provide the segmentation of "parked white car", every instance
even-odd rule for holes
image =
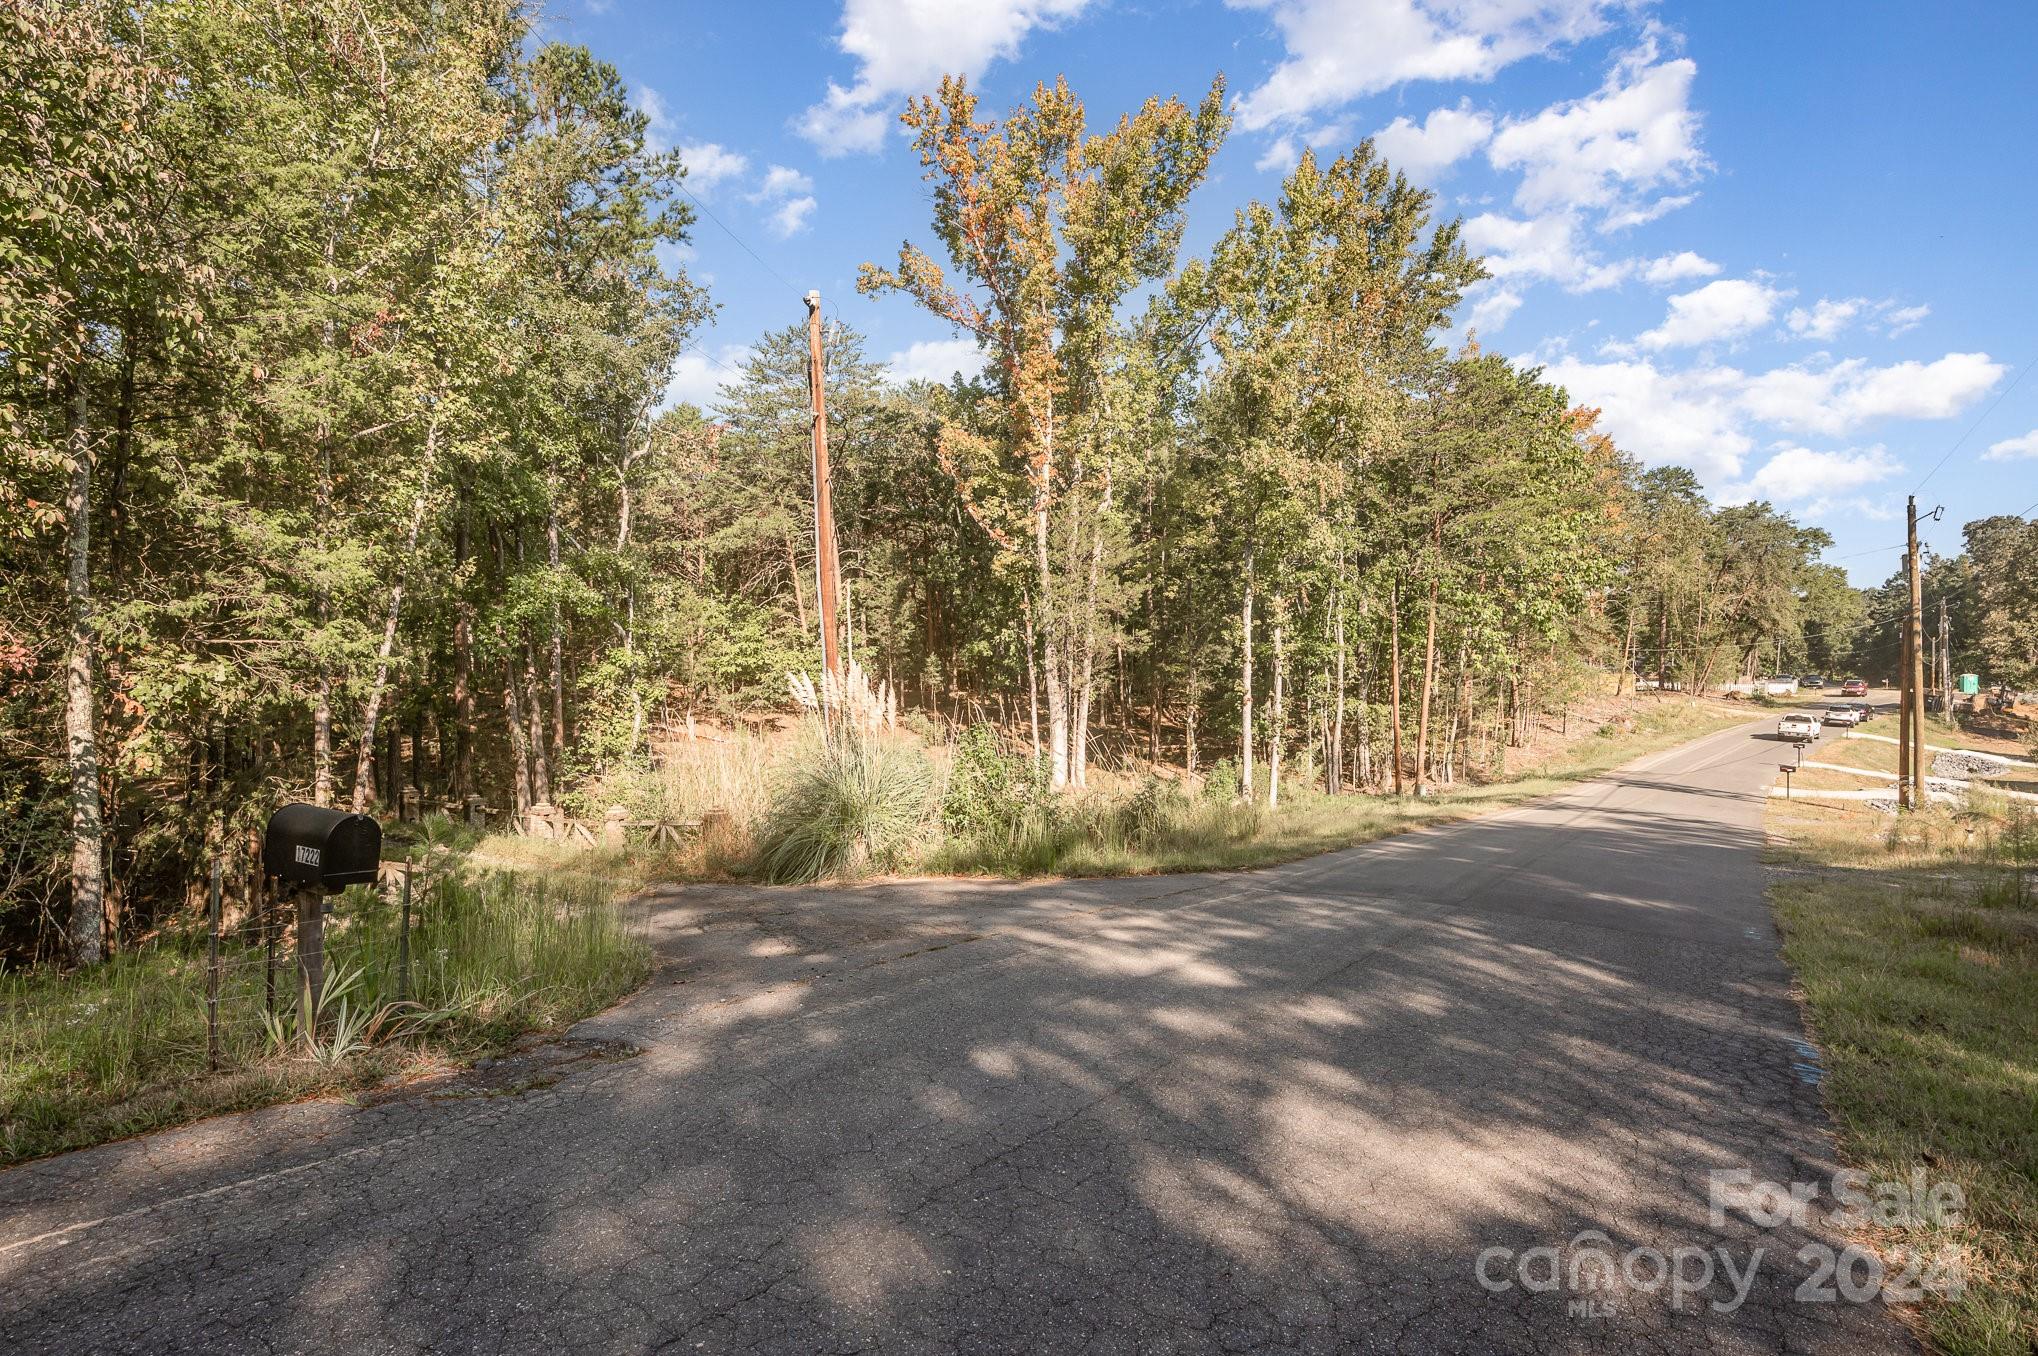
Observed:
[[[1851,704],[1834,704],[1826,707],[1820,718],[1823,724],[1843,725],[1852,728],[1860,722],[1863,716],[1861,709]]]
[[[1808,742],[1819,738],[1823,722],[1816,715],[1806,712],[1791,712],[1780,718],[1777,728],[1777,738],[1800,743]]]

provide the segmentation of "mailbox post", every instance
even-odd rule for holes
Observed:
[[[291,803],[274,811],[265,830],[263,856],[265,873],[288,884],[295,898],[298,952],[300,1030],[308,1037],[315,1031],[323,979],[323,898],[355,884],[373,884],[378,877],[381,843],[381,826],[371,817],[303,803]]]

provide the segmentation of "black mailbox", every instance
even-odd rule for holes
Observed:
[[[381,848],[381,827],[372,817],[301,803],[283,805],[271,815],[265,831],[263,857],[265,872],[271,876],[336,893],[354,884],[372,884],[377,880]]]

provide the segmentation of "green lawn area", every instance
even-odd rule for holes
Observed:
[[[1775,858],[1798,869],[1771,890],[1787,958],[1797,971],[1809,1019],[1830,1071],[1825,1089],[1846,1159],[1878,1181],[1907,1180],[1914,1171],[1959,1186],[1967,1207],[1958,1225],[1882,1232],[1861,1241],[1885,1249],[1950,1247],[1966,1269],[1966,1289],[1958,1298],[1931,1300],[1915,1317],[1933,1345],[1961,1356],[2029,1356],[2038,1349],[2038,869],[2038,820],[2013,810],[1960,818],[1941,810],[1903,819],[1862,809],[1772,801],[1771,827]]]

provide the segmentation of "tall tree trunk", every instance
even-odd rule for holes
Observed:
[[[1331,721],[1330,748],[1327,754],[1327,788],[1330,794],[1337,795],[1343,790],[1343,773],[1344,723],[1347,689],[1347,661],[1343,589],[1333,593],[1332,603],[1334,618],[1335,675],[1332,690],[1335,704]],[[1343,573],[1343,557],[1340,553],[1340,577]]]
[[[1241,611],[1242,643],[1241,666],[1241,792],[1249,803],[1254,797],[1253,772],[1253,614],[1256,580],[1254,550],[1249,544],[1246,555],[1246,578]]]
[[[452,636],[454,667],[452,694],[454,719],[451,791],[456,800],[477,792],[474,773],[473,756],[477,718],[473,655],[473,612],[464,584],[459,589],[454,602],[455,615]],[[469,550],[466,492],[463,486],[456,518],[454,543],[456,576],[468,558]]]
[[[792,535],[788,532],[783,535],[786,561],[795,596],[796,610],[800,631],[803,637],[809,623],[801,574]]]
[[[1044,488],[1036,494],[1035,521],[1035,550],[1042,621],[1042,665],[1044,669],[1049,720],[1049,754],[1052,788],[1060,791],[1070,782],[1070,694],[1068,688],[1068,641],[1065,611],[1054,603],[1048,507]]]
[[[550,762],[535,649],[526,639],[524,677],[528,702],[527,716],[530,724],[531,785],[534,802],[542,804],[554,804]]]
[[[1398,796],[1404,793],[1402,747],[1400,646],[1398,600],[1399,574],[1390,587],[1390,692],[1392,739],[1393,780],[1394,793]]]
[[[1090,524],[1091,541],[1081,621],[1081,655],[1071,753],[1073,778],[1077,786],[1087,786],[1088,738],[1094,679],[1094,659],[1100,616],[1101,570],[1107,517],[1113,507],[1115,486],[1108,459],[1103,474],[1103,491],[1098,510]]]
[[[1369,657],[1362,655],[1357,678],[1358,717],[1355,743],[1355,778],[1357,790],[1369,791],[1373,782],[1373,765],[1370,723],[1370,664],[1365,660]]]
[[[1285,667],[1283,646],[1284,614],[1281,598],[1277,595],[1273,600],[1272,642],[1273,646],[1273,677],[1268,736],[1268,808],[1278,808],[1284,721]]]
[[[420,484],[408,526],[403,560],[396,567],[396,582],[392,583],[375,673],[364,707],[358,757],[350,807],[356,814],[366,810],[372,774],[372,759],[382,705],[386,692],[407,581],[405,575],[415,554],[429,498],[431,478],[435,464],[440,415],[436,406],[427,427]]]
[[[643,694],[634,663],[635,597],[634,575],[626,569],[623,591],[623,620],[621,635],[630,690],[631,714],[630,753],[633,757],[642,744],[645,721]],[[616,556],[619,561],[627,561],[633,527],[633,490],[630,473],[633,461],[650,450],[648,441],[633,455],[625,443],[619,478],[619,501],[616,540]],[[802,605],[801,631],[804,635],[804,610]],[[797,590],[798,578],[796,569],[793,576]]]
[[[72,376],[67,449],[70,465],[66,494],[67,569],[66,586],[69,620],[65,714],[72,822],[71,905],[68,931],[71,957],[78,964],[95,964],[103,959],[105,894],[104,835],[96,723],[96,627],[93,614],[90,568],[90,522],[94,453],[90,432],[88,398],[82,379]]]
[[[1436,648],[1435,644],[1439,586],[1437,576],[1433,571],[1429,583],[1424,657],[1416,747],[1415,774],[1415,789],[1418,797],[1426,793],[1426,761],[1429,749],[1428,734],[1435,674]]]
[[[1071,781],[1078,787],[1087,787],[1087,767],[1088,737],[1091,705],[1092,657],[1086,644],[1080,673],[1075,683],[1076,693],[1070,738]]]
[[[1661,609],[1659,620],[1659,644],[1657,653],[1656,674],[1660,690],[1665,681],[1669,662],[1670,611],[1667,595],[1659,598]]]
[[[560,538],[556,500],[557,490],[556,483],[552,490],[552,502],[548,503],[547,526],[548,565],[552,576],[553,601],[551,605],[549,647],[549,679],[552,723],[551,732],[552,763],[563,764],[567,733],[564,691],[563,630],[561,611],[557,596],[561,565]]]
[[[1037,648],[1030,597],[1022,593],[1022,614],[1024,639],[1026,650],[1026,668],[1029,692],[1029,714],[1034,764],[1037,770],[1042,751],[1040,723],[1040,687],[1036,654]]]
[[[1625,621],[1625,631],[1621,651],[1620,667],[1617,678],[1614,696],[1619,698],[1630,676],[1633,665],[1633,659],[1635,632],[1635,621],[1633,601],[1631,596]]]
[[[512,760],[512,810],[515,826],[522,826],[534,801],[532,794],[532,760],[522,701],[519,695],[519,675],[516,655],[512,652],[504,656],[504,708]]]
[[[1200,677],[1199,649],[1194,637],[1190,641],[1185,700],[1185,773],[1195,775],[1198,765],[1198,724]]]
[[[322,659],[317,679],[313,716],[313,758],[314,762],[313,803],[322,806],[330,806],[333,799],[333,784],[331,681]],[[321,605],[320,614],[323,623],[325,608]]]
[[[324,659],[319,657],[313,718],[313,803],[330,807],[333,799],[334,776],[332,746],[332,678]],[[323,556],[332,515],[332,460],[330,408],[320,410],[315,437],[319,454],[319,471],[314,493],[314,509],[317,539]],[[324,250],[326,285],[330,298],[336,298],[341,281],[334,267],[337,245],[337,228],[326,235]],[[321,323],[321,347],[329,356],[335,347],[336,329],[331,309],[337,301],[329,301],[329,308]],[[315,594],[317,620],[321,632],[330,624],[330,601],[321,583]],[[343,199],[339,219],[344,222],[352,200]],[[321,559],[320,571],[327,569],[331,562]],[[328,371],[338,369],[336,358]]]

